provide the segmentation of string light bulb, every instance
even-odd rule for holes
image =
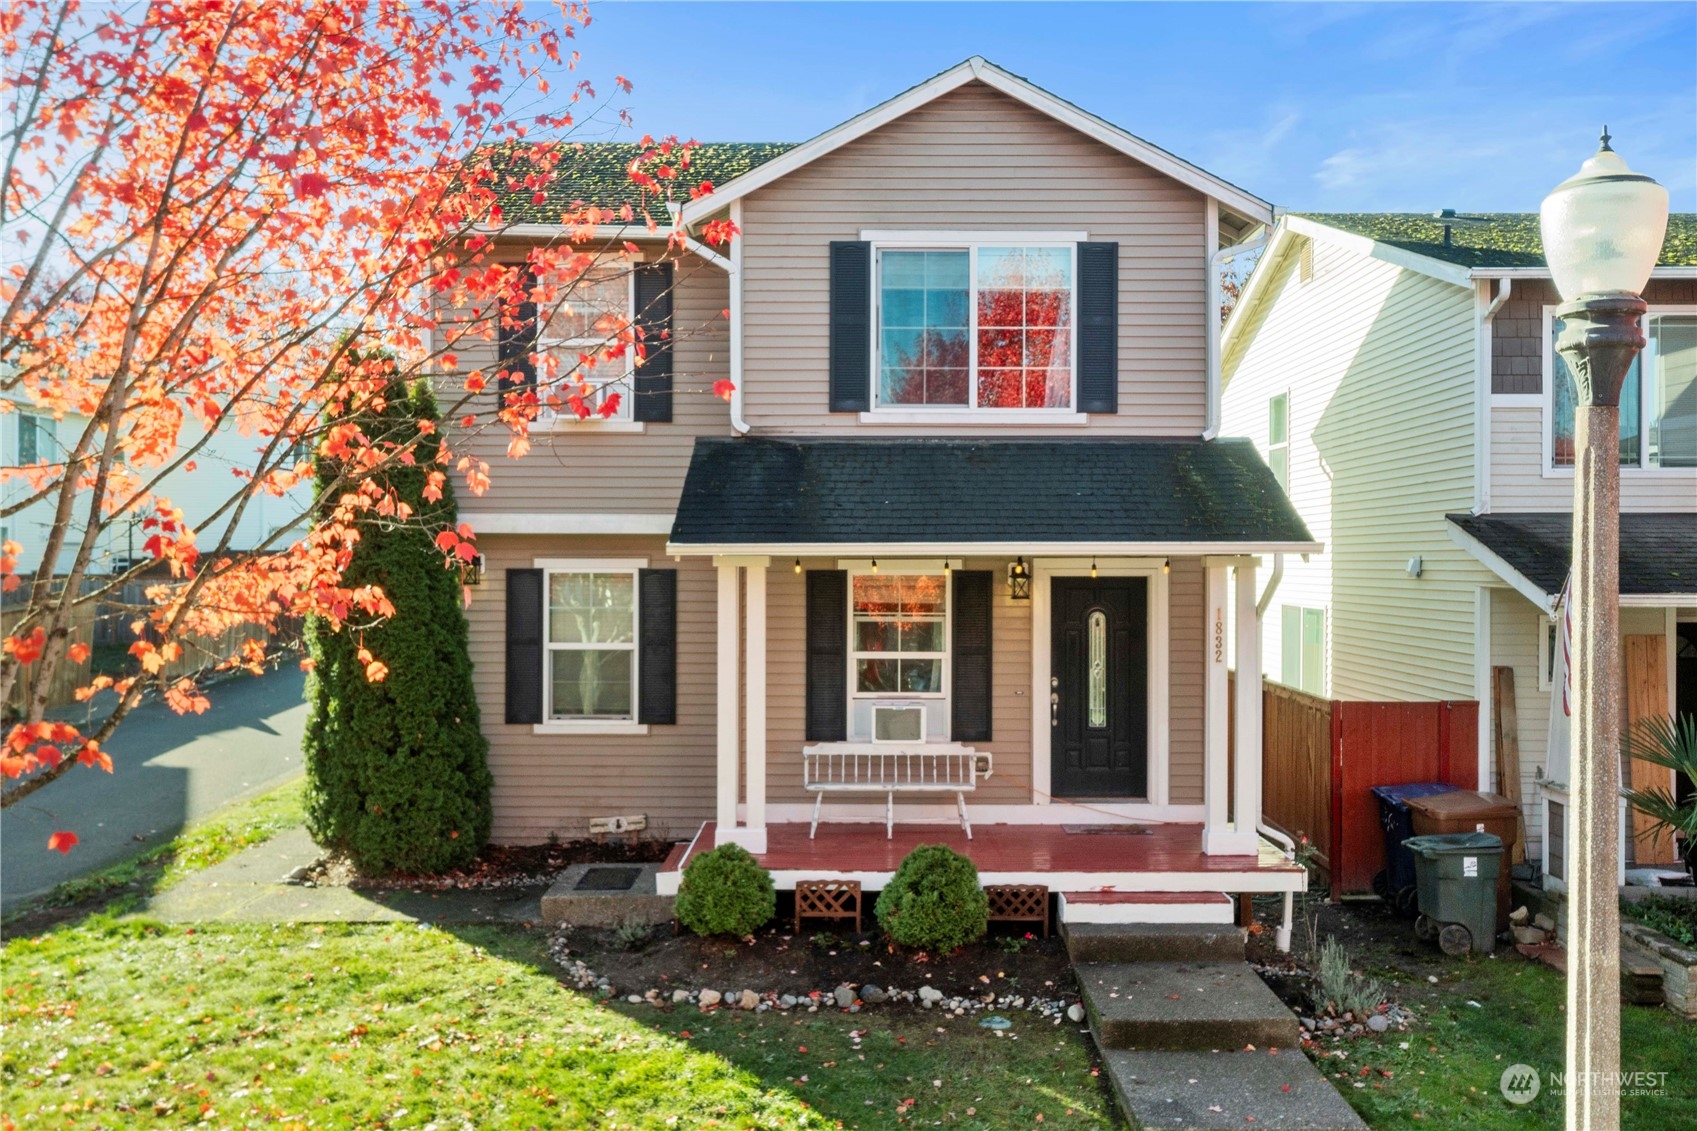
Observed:
[[[801,561],[798,556],[795,560],[793,569],[794,573],[799,574],[803,572]]]
[[[1163,574],[1170,574],[1170,558],[1163,560],[1163,565],[1162,570]]]
[[[872,573],[877,573],[879,569],[878,563],[876,559],[872,559],[870,567]]]
[[[1090,572],[1090,575],[1093,579],[1098,577],[1098,570],[1095,556],[1093,554]]]
[[[946,576],[952,572],[952,565],[949,559],[945,558],[943,564],[943,571]]]

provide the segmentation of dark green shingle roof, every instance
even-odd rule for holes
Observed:
[[[1483,224],[1451,226],[1451,245],[1443,244],[1444,223],[1425,213],[1294,213],[1318,223],[1436,259],[1471,268],[1545,267],[1537,213],[1462,213],[1489,221]],[[1672,213],[1659,263],[1665,266],[1697,266],[1697,213]]]
[[[535,204],[532,191],[521,187],[509,189],[504,207],[508,221],[526,223],[557,223],[562,214],[578,205],[615,209],[627,204],[638,210],[643,206],[643,194],[629,176],[630,163],[651,148],[625,142],[587,142],[577,148],[569,147],[557,166],[543,204]],[[671,199],[681,203],[688,200],[690,189],[705,181],[718,187],[793,148],[793,143],[735,142],[702,143],[691,151],[689,165],[672,183]],[[496,157],[497,168],[507,168],[517,179],[534,170],[517,156],[523,145],[505,146]],[[664,209],[651,193],[646,203],[655,220],[665,223]]]

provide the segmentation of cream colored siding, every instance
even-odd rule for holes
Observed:
[[[1473,299],[1470,291],[1318,240],[1313,244],[1313,279],[1304,285],[1294,267],[1302,240],[1292,240],[1267,282],[1257,318],[1232,330],[1226,363],[1222,434],[1251,436],[1265,453],[1267,400],[1288,389],[1291,399],[1291,472],[1293,499],[1327,553],[1308,564],[1288,558],[1279,603],[1328,609],[1328,693],[1334,698],[1408,700],[1474,697],[1475,588],[1489,576],[1450,539],[1444,515],[1471,509],[1474,493],[1474,398]],[[1265,659],[1269,674],[1279,673],[1277,606],[1268,612]],[[1405,565],[1416,554],[1423,559],[1423,577],[1410,578]]]
[[[1493,407],[1491,411],[1491,509],[1496,512],[1539,511],[1572,511],[1574,480],[1571,470],[1550,471],[1545,468],[1543,450],[1544,410],[1534,407]],[[1623,468],[1621,474],[1621,510],[1631,512],[1687,512],[1697,516],[1697,470]]]
[[[489,462],[492,485],[481,498],[460,490],[461,513],[475,526],[479,515],[494,513],[674,513],[696,436],[730,435],[728,406],[711,392],[715,381],[729,376],[727,323],[728,289],[725,272],[690,255],[677,260],[674,282],[674,371],[673,422],[647,423],[640,434],[600,429],[594,422],[578,422],[534,428],[529,453],[519,460],[507,457],[508,431],[498,424],[487,424],[476,435],[454,430],[455,448]],[[468,336],[458,350],[461,374],[477,370],[494,373],[497,343]],[[493,411],[496,395],[492,388],[478,397],[485,420]],[[454,381],[442,381],[444,403],[457,393]]]
[[[490,765],[495,779],[493,840],[503,843],[532,843],[555,833],[564,839],[588,835],[588,822],[593,816],[646,814],[654,836],[687,836],[712,815],[715,795],[715,656],[716,580],[711,564],[699,558],[674,563],[663,553],[663,539],[485,535],[478,540],[486,558],[485,581],[474,590],[469,611],[470,647],[484,731],[490,742]],[[652,567],[678,569],[677,725],[651,727],[647,736],[534,734],[532,726],[503,723],[505,695],[505,570],[532,567],[536,558],[646,558]]]
[[[1204,572],[1199,558],[1173,560],[1168,578],[1169,588],[1169,802],[1173,804],[1202,804],[1204,800],[1204,669],[1208,619],[1204,601]]]
[[[1087,231],[1089,239],[1120,242],[1119,415],[1092,417],[1091,435],[1196,435],[1202,430],[1205,407],[1205,200],[1201,195],[976,82],[950,93],[759,190],[744,200],[745,415],[756,430],[796,434],[893,432],[916,435],[914,427],[860,425],[856,415],[828,412],[828,242],[859,239],[861,229]],[[923,434],[944,434],[951,430],[927,425]]]
[[[1520,771],[1520,793],[1526,826],[1528,858],[1537,860],[1542,840],[1542,812],[1536,780],[1547,759],[1551,691],[1539,687],[1539,634],[1545,632],[1550,622],[1536,607],[1511,589],[1490,590],[1491,613],[1490,628],[1491,666],[1513,668]],[[1489,713],[1480,721],[1489,734],[1494,722]],[[1490,762],[1493,788],[1498,787],[1494,756]]]

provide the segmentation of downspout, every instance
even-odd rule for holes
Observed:
[[[732,237],[729,258],[705,246],[679,226],[680,208],[677,204],[668,205],[672,218],[672,230],[691,251],[727,273],[728,279],[730,323],[729,378],[733,385],[729,406],[730,424],[735,432],[746,435],[751,427],[743,417],[742,352],[743,322],[741,200],[729,204],[730,219],[738,232]]]
[[[1261,233],[1254,238],[1214,251],[1208,258],[1208,292],[1209,298],[1206,341],[1207,388],[1206,420],[1202,440],[1213,440],[1219,434],[1222,373],[1221,342],[1223,326],[1219,317],[1219,309],[1222,301],[1221,270],[1226,261],[1244,253],[1264,248],[1271,236],[1272,226],[1263,226]]]
[[[1273,568],[1266,587],[1256,606],[1257,620],[1261,620],[1282,580],[1284,572],[1284,554],[1278,553],[1273,555]],[[1256,829],[1259,834],[1282,845],[1288,857],[1295,859],[1295,844],[1286,834],[1264,823],[1261,813],[1256,814]],[[1288,950],[1288,921],[1283,930],[1283,940],[1280,944],[1281,949]]]
[[[1474,514],[1484,514],[1491,509],[1490,477],[1491,447],[1490,441],[1494,318],[1512,294],[1512,279],[1505,276],[1500,279],[1500,288],[1482,312],[1476,337],[1476,396],[1478,403],[1476,410],[1477,437],[1475,446],[1476,474]]]

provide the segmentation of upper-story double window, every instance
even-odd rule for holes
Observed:
[[[1697,468],[1697,308],[1664,308],[1651,311],[1643,321],[1648,344],[1624,378],[1620,401],[1620,463],[1625,468]],[[1575,447],[1574,435],[1577,388],[1575,379],[1553,344],[1564,323],[1546,307],[1546,375],[1549,466],[1568,469],[1574,465]]]
[[[548,392],[561,402],[558,408],[548,406],[550,396],[543,394],[544,407],[539,414],[543,420],[576,421],[576,414],[565,405],[565,397],[579,392],[592,420],[631,420],[635,397],[632,386],[634,350],[619,348],[620,338],[634,318],[633,272],[615,268],[595,268],[568,284],[565,294],[538,329],[536,351],[553,359],[555,378]],[[616,409],[604,415],[600,410],[611,394],[619,394]]]
[[[1076,244],[1012,243],[969,242],[962,246],[876,247],[875,408],[979,410],[1052,410],[1072,414],[1077,403],[1075,325]]]

